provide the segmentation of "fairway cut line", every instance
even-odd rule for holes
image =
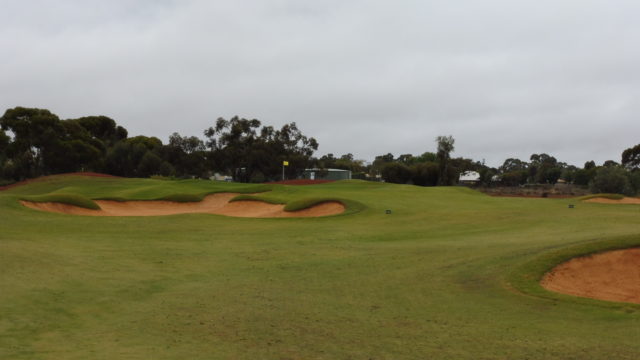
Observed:
[[[640,248],[625,249],[610,251],[574,258],[555,267],[545,275],[541,281],[541,286],[548,290],[565,294],[602,300],[635,303],[640,304]]]
[[[22,200],[21,204],[32,209],[58,213],[89,216],[159,216],[195,213],[204,213],[237,217],[265,218],[302,217],[316,217],[342,214],[345,210],[345,206],[337,201],[323,202],[303,210],[289,212],[284,210],[284,205],[267,203],[260,201],[229,201],[239,194],[235,193],[216,193],[205,197],[201,202],[146,201],[132,201],[94,200],[102,209],[93,210],[66,204],[51,202],[31,202]]]
[[[621,199],[612,199],[601,197],[596,197],[598,198],[593,198],[585,200],[582,201],[592,203],[611,204],[640,204],[640,198],[630,197],[625,197]]]

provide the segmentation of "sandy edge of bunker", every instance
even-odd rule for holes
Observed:
[[[557,266],[547,273],[541,281],[541,285],[548,290],[565,294],[602,300],[635,303],[640,304],[640,248],[631,248],[604,252],[572,259]]]
[[[102,208],[98,210],[88,209],[72,205],[53,202],[38,202],[20,201],[24,206],[38,210],[66,214],[90,216],[159,216],[195,213],[204,213],[237,217],[268,218],[295,217],[316,217],[342,214],[345,210],[345,206],[337,201],[329,201],[320,203],[306,209],[290,212],[284,210],[284,205],[267,203],[260,201],[229,201],[239,194],[233,193],[217,193],[207,196],[199,202],[145,201],[128,201],[94,200]]]
[[[596,203],[607,204],[640,204],[640,198],[630,197],[625,197],[621,199],[611,199],[599,197],[595,198],[584,200],[584,202]]]

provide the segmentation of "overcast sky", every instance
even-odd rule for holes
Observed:
[[[47,108],[64,119],[90,115],[107,115],[129,130],[130,135],[156,136],[165,141],[172,132],[198,136],[219,117],[256,118],[275,128],[292,121],[321,144],[317,155],[353,153],[356,158],[371,160],[379,154],[417,154],[435,150],[435,136],[452,134],[456,140],[454,156],[470,157],[496,166],[509,156],[528,160],[530,154],[545,152],[563,161],[581,166],[586,161],[620,160],[621,151],[640,142],[640,2],[631,0],[517,0],[396,1],[376,0],[239,0],[123,1],[0,0],[0,111],[17,106]]]

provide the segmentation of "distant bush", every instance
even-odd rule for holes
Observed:
[[[596,172],[596,168],[591,168],[587,169],[577,169],[573,175],[573,183],[577,185],[588,186],[591,181],[594,177]]]
[[[425,162],[423,163],[419,163],[414,165],[410,168],[411,172],[411,179],[413,184],[421,186],[435,186],[438,184],[439,172],[439,165],[435,162]]]
[[[412,173],[409,167],[400,163],[395,162],[391,163],[388,163],[384,165],[381,171],[382,178],[387,182],[401,184],[406,184],[411,179]]]
[[[4,186],[9,185],[15,183],[15,181],[13,180],[4,179],[0,179],[0,186]]]
[[[635,194],[639,194],[640,192],[640,170],[636,170],[632,172],[631,172],[629,176],[630,182]]]
[[[624,168],[617,166],[613,166],[609,167],[602,167],[598,169],[595,176],[589,186],[592,193],[608,193],[623,194],[633,196],[635,192],[631,185],[627,172]]]
[[[164,181],[177,180],[173,177],[158,175],[153,175],[149,178],[156,180],[162,180]]]
[[[504,173],[501,177],[501,181],[502,185],[507,186],[517,186],[523,184],[525,184],[527,180],[528,174],[527,170],[516,170]]]

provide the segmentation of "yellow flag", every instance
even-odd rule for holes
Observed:
[[[289,162],[287,161],[283,161],[283,166],[288,166],[289,164]]]

